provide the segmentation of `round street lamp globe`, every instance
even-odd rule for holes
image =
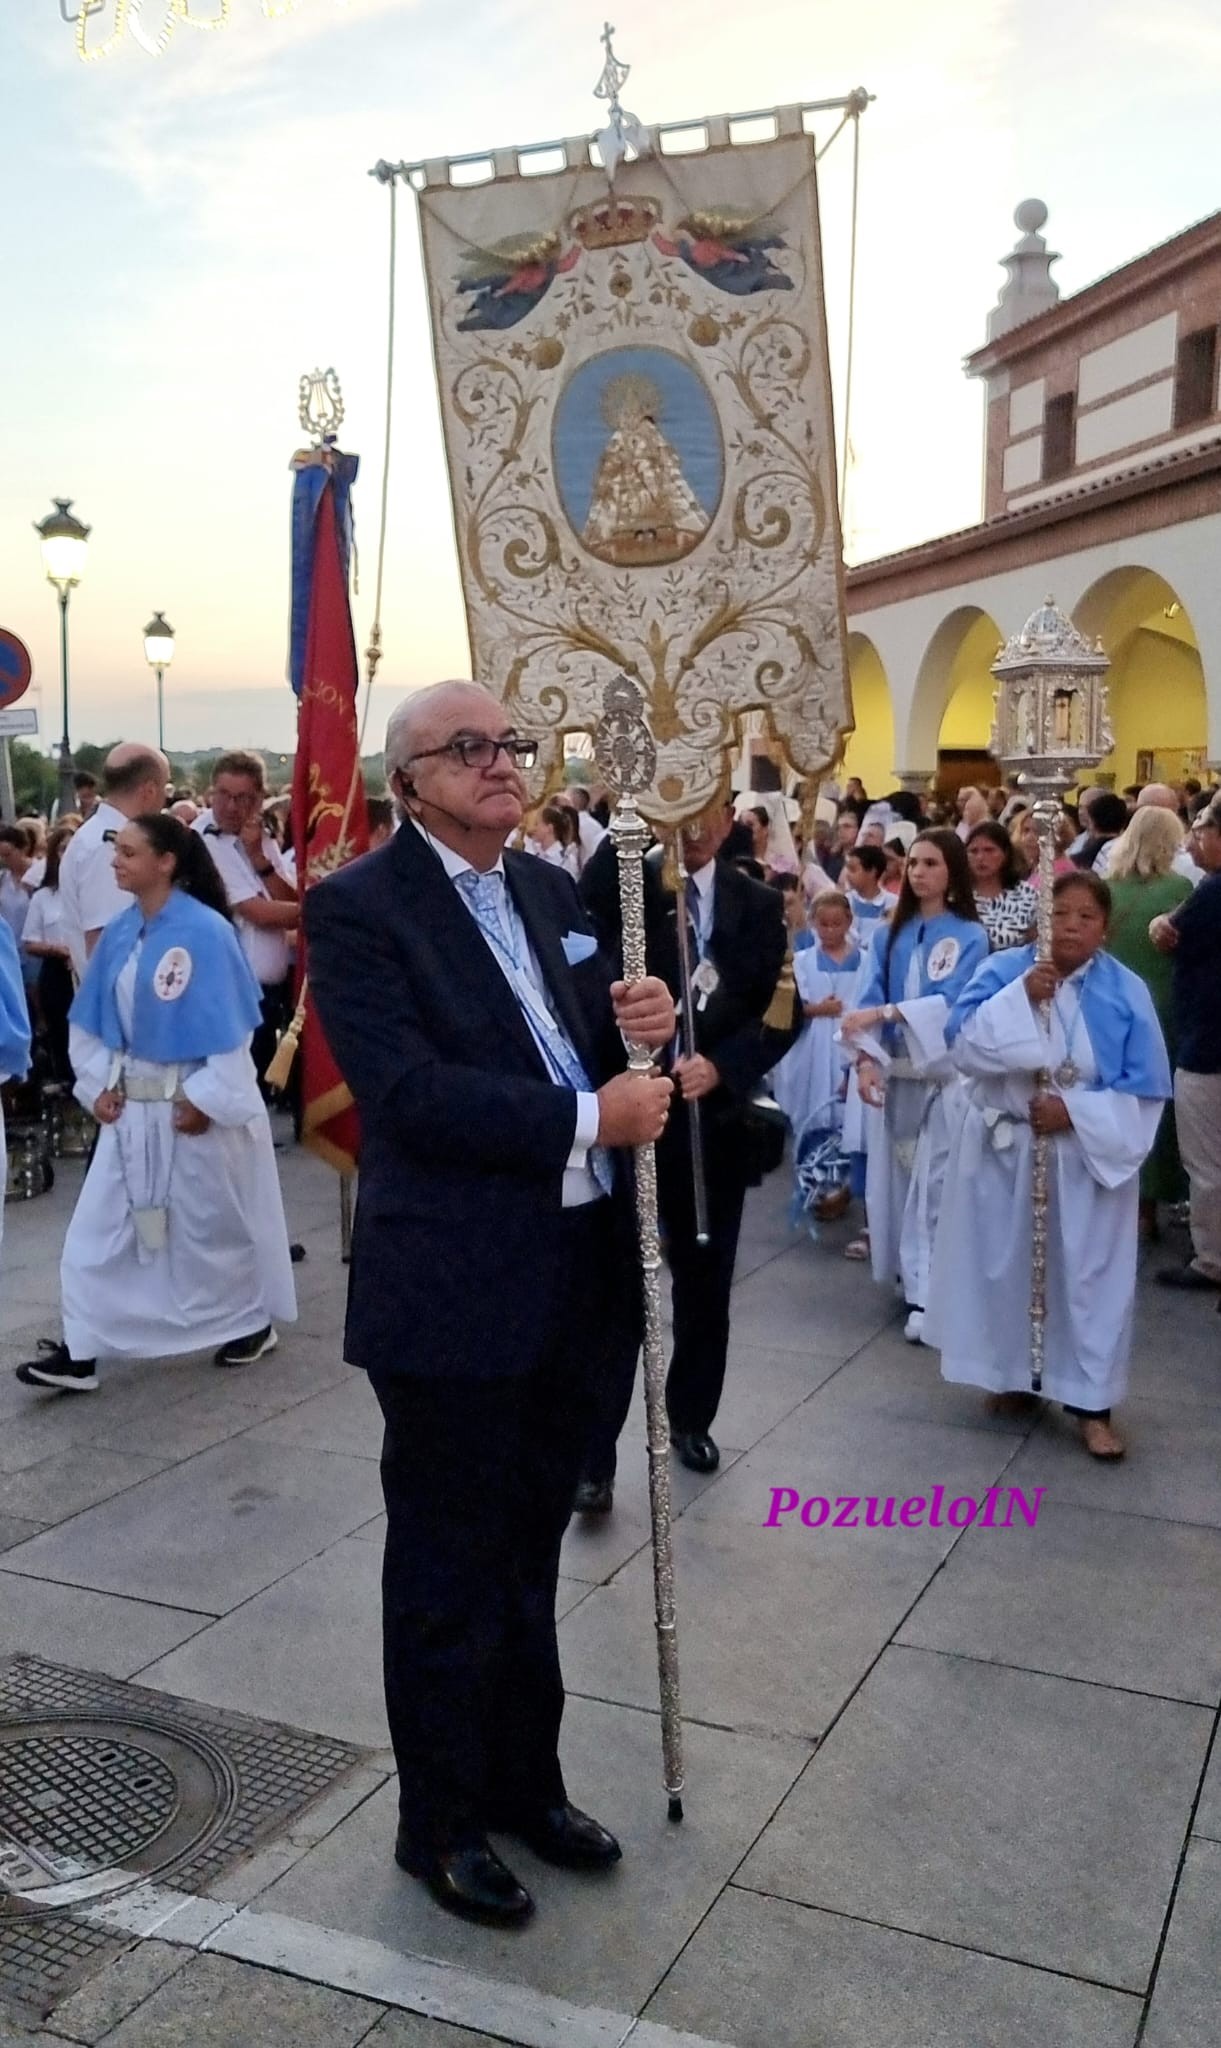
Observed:
[[[143,629],[144,650],[148,664],[155,669],[161,669],[169,666],[173,657],[175,638],[172,626],[167,621],[163,612],[157,611]]]
[[[42,560],[47,579],[57,586],[62,594],[79,583],[84,572],[90,528],[79,521],[72,512],[70,499],[54,499],[55,510],[34,526],[40,535]]]

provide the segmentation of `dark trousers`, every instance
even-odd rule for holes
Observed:
[[[399,1776],[401,1815],[412,1849],[423,1852],[565,1801],[565,1789],[557,1752],[564,1697],[555,1632],[555,1602],[560,1548],[591,1423],[593,1385],[605,1361],[623,1290],[610,1203],[600,1202],[565,1213],[566,1269],[533,1369],[519,1377],[480,1381],[392,1377],[374,1383],[386,1426],[381,1470],[388,1520],[383,1576],[383,1642],[387,1712]]]
[[[680,1433],[707,1433],[716,1416],[726,1371],[730,1324],[730,1299],[747,1182],[746,1172],[729,1140],[714,1131],[705,1133],[709,1245],[696,1244],[694,1194],[689,1144],[680,1110],[657,1149],[659,1209],[670,1273],[675,1340],[665,1389],[671,1428]],[[614,1479],[617,1463],[616,1445],[631,1405],[639,1346],[621,1342],[596,1390],[595,1413],[581,1476],[596,1483]]]
[[[68,1015],[76,993],[71,968],[66,960],[51,956],[41,960],[37,986],[43,1033],[52,1080],[72,1086],[74,1079],[69,1057],[69,1034]]]
[[[251,1056],[261,1086],[266,1069],[275,1053],[280,1035],[292,1018],[292,977],[279,984],[263,986],[261,992],[261,1020],[253,1035],[251,1043]]]
[[[666,1388],[667,1409],[672,1427],[677,1433],[707,1433],[715,1419],[725,1378],[730,1328],[730,1299],[746,1190],[746,1172],[739,1166],[733,1142],[713,1129],[706,1133],[706,1175],[709,1244],[702,1247],[696,1243],[694,1189],[688,1144],[664,1141],[658,1148],[659,1201],[671,1278],[674,1340]],[[675,1119],[675,1139],[683,1128]]]

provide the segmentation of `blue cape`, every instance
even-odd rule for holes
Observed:
[[[0,918],[0,1075],[21,1080],[28,1072],[31,1037],[29,1013],[24,989],[21,963],[16,942],[10,927]]]
[[[70,1020],[115,1051],[129,1050],[135,1057],[159,1064],[177,1064],[235,1050],[254,1032],[261,1018],[260,991],[231,925],[221,916],[176,888],[164,909],[146,924],[141,908],[135,903],[104,929],[70,1013]],[[131,1043],[124,1038],[115,997],[116,981],[142,936],[145,942],[137,970]]]
[[[1154,1100],[1171,1097],[1172,1079],[1163,1036],[1146,983],[1102,949],[1095,956],[1081,988],[1081,1008],[1099,1072],[1095,1086]],[[945,1033],[951,1044],[968,1018],[985,1002],[1025,974],[1035,962],[1036,947],[1029,945],[996,953],[979,969],[955,1005]]]
[[[858,1007],[874,1007],[903,1000],[910,961],[918,947],[921,952],[920,996],[941,995],[952,1008],[989,952],[989,939],[982,925],[947,911],[932,919],[914,918],[904,926],[894,942],[892,926],[883,927],[872,940],[870,974],[858,997]],[[929,961],[940,940],[955,939],[960,950],[953,970],[937,981],[928,974]],[[893,965],[889,964],[893,945]]]

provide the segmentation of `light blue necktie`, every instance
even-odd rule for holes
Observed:
[[[575,1048],[551,1012],[529,969],[523,936],[519,935],[501,871],[481,873],[469,868],[456,876],[456,884],[512,987],[535,1040],[556,1080],[575,1091],[592,1094],[596,1092]],[[588,1165],[602,1193],[609,1195],[613,1184],[612,1162],[607,1148],[594,1145],[587,1154]]]

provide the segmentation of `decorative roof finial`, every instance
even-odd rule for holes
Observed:
[[[1048,219],[1048,209],[1043,201],[1032,197],[1021,202],[1015,211],[1014,222],[1020,231],[1020,238],[1011,253],[1000,261],[1008,274],[995,307],[989,316],[987,334],[990,341],[1046,311],[1060,300],[1059,286],[1051,275],[1051,266],[1060,260],[1058,255],[1050,251],[1041,231]]]
[[[613,49],[614,25],[606,22],[601,39],[605,52],[604,66],[594,90],[594,96],[608,103],[609,122],[595,137],[609,181],[613,183],[618,164],[625,160],[629,149],[638,157],[650,154],[651,146],[647,130],[637,116],[621,107],[620,93],[630,74],[631,67],[617,58]]]

